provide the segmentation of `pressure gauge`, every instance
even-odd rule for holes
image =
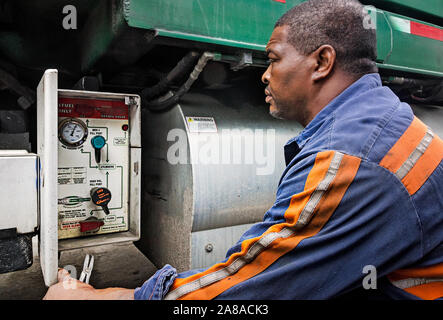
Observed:
[[[84,122],[78,119],[72,118],[68,118],[60,122],[59,127],[59,140],[65,145],[69,147],[77,147],[82,145],[86,139],[88,134],[88,129]]]

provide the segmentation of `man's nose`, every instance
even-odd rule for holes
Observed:
[[[269,79],[270,77],[269,66],[263,74],[261,79],[264,84],[269,84]]]

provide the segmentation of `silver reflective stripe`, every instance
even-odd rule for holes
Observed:
[[[408,158],[397,171],[395,174],[396,175],[398,179],[402,180],[409,172],[411,170],[418,160],[424,153],[430,144],[434,136],[433,132],[428,128],[427,132],[414,151],[410,154]]]
[[[323,195],[328,189],[331,183],[337,174],[341,162],[343,157],[343,153],[335,152],[327,172],[324,178],[317,186],[301,213],[298,220],[293,228],[287,227],[282,228],[279,232],[272,232],[267,234],[262,237],[250,247],[246,254],[237,258],[230,264],[224,268],[201,277],[191,282],[185,284],[170,292],[165,296],[164,300],[175,300],[189,293],[214,283],[236,273],[245,265],[249,263],[253,260],[274,241],[292,236],[298,230],[305,226],[312,218],[314,212]]]
[[[184,285],[170,292],[165,296],[165,300],[175,300],[186,294],[194,291],[223,279],[235,273],[246,264],[250,262],[271,243],[278,238],[285,238],[290,236],[295,232],[288,228],[283,228],[279,233],[269,233],[253,244],[246,254],[246,255],[239,257],[229,265],[222,269],[209,274]]]
[[[429,283],[443,281],[443,278],[406,278],[408,279],[404,279],[395,281],[391,281],[392,284],[398,288],[403,289],[411,288],[412,287]]]

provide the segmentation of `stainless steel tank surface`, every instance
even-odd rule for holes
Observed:
[[[218,96],[194,92],[185,96],[179,105],[164,113],[152,113],[145,111],[142,116],[142,236],[137,245],[158,268],[168,263],[180,270],[207,267],[224,259],[226,252],[252,224],[262,220],[264,215],[274,202],[278,183],[285,166],[283,147],[289,139],[297,135],[303,128],[297,123],[274,119],[269,114],[269,106],[246,101],[230,101],[229,94]]]
[[[422,121],[437,135],[441,138],[443,138],[443,107],[439,106],[427,105],[411,105],[415,115]]]

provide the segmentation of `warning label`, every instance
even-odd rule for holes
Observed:
[[[76,222],[72,222],[74,223],[65,223],[61,224],[61,229],[63,230],[67,230],[80,228],[80,223]]]
[[[186,117],[186,121],[188,129],[190,133],[216,133],[217,129],[215,121],[213,117]]]

